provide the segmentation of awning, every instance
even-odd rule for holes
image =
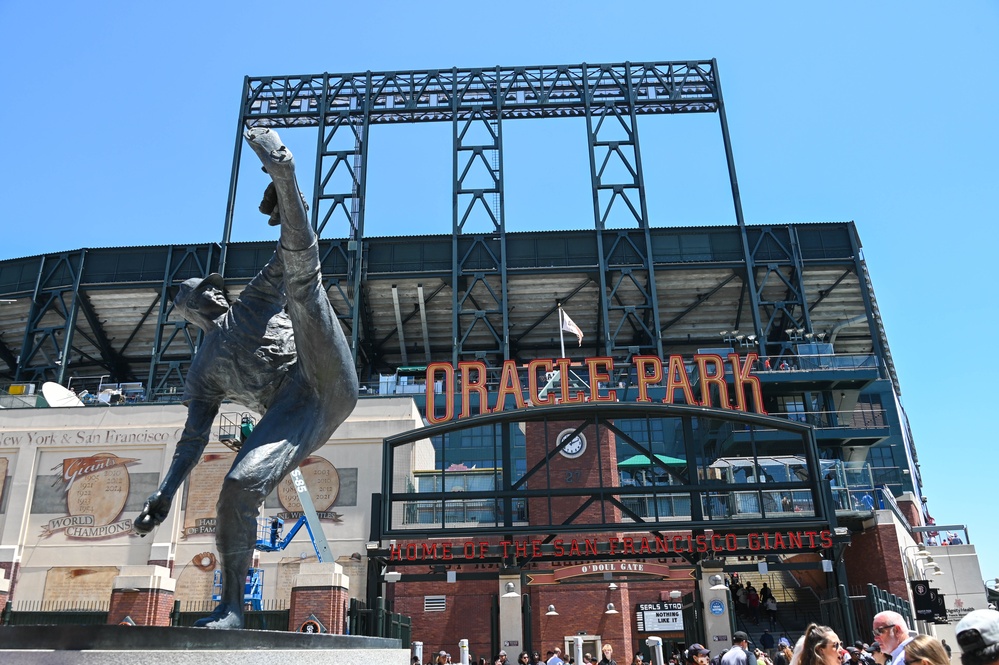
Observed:
[[[794,456],[781,456],[779,457],[757,457],[755,463],[761,466],[792,466],[805,465],[807,461],[803,458]],[[709,468],[725,468],[732,467],[736,468],[751,467],[754,465],[754,458],[720,458],[711,464]]]

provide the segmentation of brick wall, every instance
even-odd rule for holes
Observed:
[[[7,580],[9,580],[8,599],[13,599],[19,571],[19,563],[13,562],[0,562],[0,570],[2,570]]]
[[[540,587],[532,596],[532,619],[535,649],[543,653],[558,646],[565,650],[565,639],[582,631],[591,636],[599,635],[603,643],[612,643],[617,662],[630,662],[629,654],[634,654],[633,646],[637,645],[631,632],[633,600],[626,585],[622,585],[616,590],[611,590],[603,583],[570,588],[554,586],[550,588]],[[604,614],[607,603],[614,603],[617,614]],[[551,604],[555,605],[558,616],[546,616],[546,609]],[[650,589],[652,597],[648,602],[658,602],[658,592]],[[537,602],[533,602],[536,594]]]
[[[151,626],[170,626],[170,614],[173,608],[174,600],[174,592],[156,589],[144,589],[136,591],[129,591],[118,589],[114,589],[111,594],[111,598],[108,616],[108,624],[119,624],[127,617],[131,618],[136,625]]]
[[[529,648],[543,653],[557,646],[565,650],[565,639],[583,631],[613,645],[619,662],[631,660],[631,655],[641,647],[647,634],[636,632],[634,624],[634,610],[637,603],[669,602],[669,592],[675,589],[687,594],[693,590],[693,580],[673,580],[654,583],[622,583],[617,590],[610,590],[606,581],[568,585],[534,585],[524,587],[524,592],[530,595],[531,643],[506,648],[512,662],[521,650]],[[408,582],[391,585],[393,611],[411,617],[413,639],[423,641],[425,661],[443,649],[457,659],[458,640],[468,638],[471,657],[493,659],[495,649],[491,642],[499,591],[496,580],[462,580],[454,584],[435,582]],[[428,595],[447,595],[445,612],[424,612],[424,597]],[[607,603],[613,603],[618,614],[604,614]],[[554,604],[559,616],[546,616],[547,607]],[[681,639],[683,635],[677,634],[672,638]]]
[[[289,616],[289,623],[288,630],[298,632],[310,615],[314,615],[331,634],[344,634],[345,623],[349,594],[346,589],[338,587],[296,587],[292,589]]]
[[[553,455],[547,464],[552,489],[571,489],[617,485],[618,478],[615,437],[609,428],[601,427],[599,440],[596,427],[588,426],[581,431],[587,442],[586,448],[580,457],[569,459],[560,454]],[[564,430],[577,428],[579,422],[527,422],[525,431],[526,463],[529,468],[541,461],[556,446],[558,435]],[[550,515],[553,524],[561,524],[576,512],[590,496],[549,497],[529,499],[529,514],[533,516],[544,516],[540,520],[546,523]],[[592,503],[581,513],[573,518],[574,524],[621,522],[621,510],[611,504],[597,501]]]
[[[498,583],[494,580],[470,580],[452,584],[437,582],[410,582],[392,585],[393,597],[393,611],[411,617],[413,639],[423,641],[425,660],[430,660],[429,656],[443,650],[452,654],[453,660],[457,661],[459,639],[469,639],[469,654],[474,658],[485,657],[490,663],[493,656],[491,639],[495,605],[498,597]],[[424,596],[447,595],[444,612],[424,612]],[[515,660],[517,655],[511,655],[510,660]]]
[[[901,511],[911,526],[920,526],[924,525],[921,507],[910,501],[900,500],[897,502]]]
[[[852,542],[844,556],[848,579],[851,585],[871,583],[881,588],[904,598],[908,598],[908,587],[900,555],[900,546],[894,525],[887,524],[877,526],[860,533],[852,533]]]
[[[159,566],[167,568],[172,574],[174,567],[174,562],[171,560],[154,560],[152,559],[147,561],[147,565],[155,566]]]

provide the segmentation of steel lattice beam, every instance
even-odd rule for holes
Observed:
[[[587,103],[608,103],[626,108],[632,103],[637,114],[716,112],[720,99],[713,60],[672,62],[556,65],[360,73],[249,77],[244,88],[244,121],[251,126],[294,127],[328,125],[336,118],[367,118],[371,124],[446,121],[470,117],[479,106],[488,116],[507,118],[584,117]]]
[[[86,254],[86,249],[75,252],[56,255],[43,260],[33,296],[31,311],[26,327],[21,360],[16,373],[16,380],[64,382],[66,367],[69,363],[79,306],[79,291]]]
[[[159,305],[155,329],[152,353],[146,387],[151,396],[166,394],[171,390],[182,392],[187,370],[200,342],[202,333],[197,327],[182,319],[172,318],[173,306],[171,295],[173,285],[191,277],[205,277],[213,271],[218,254],[214,245],[205,246],[171,247],[167,249],[167,259],[158,301]]]

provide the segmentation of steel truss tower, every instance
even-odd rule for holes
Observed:
[[[244,82],[239,127],[319,127],[315,186],[312,195],[313,224],[321,236],[334,220],[347,223],[346,240],[334,249],[349,268],[344,280],[334,285],[356,355],[363,350],[360,341],[363,311],[360,293],[365,271],[364,205],[369,127],[377,123],[451,122],[453,130],[452,331],[454,361],[476,357],[502,361],[511,357],[508,312],[507,248],[504,207],[502,123],[510,120],[571,117],[585,117],[598,255],[599,309],[604,355],[628,360],[634,354],[662,354],[663,348],[638,128],[638,115],[719,112],[737,222],[743,227],[742,211],[715,61],[506,67],[297,76],[249,77]],[[232,184],[222,243],[222,271],[231,234],[241,140],[237,135]],[[759,329],[759,292],[752,267],[745,276],[751,292],[755,327]],[[492,343],[468,348],[467,341],[477,328],[486,331]],[[488,232],[466,232],[466,224],[477,215],[486,219]],[[487,187],[474,188],[465,183],[476,172],[487,174]],[[400,335],[403,321],[397,292],[393,293]],[[627,219],[627,228],[609,228],[608,220]],[[753,250],[744,238],[747,261],[752,262]],[[404,363],[409,360],[402,340]],[[795,308],[805,310],[802,299]]]

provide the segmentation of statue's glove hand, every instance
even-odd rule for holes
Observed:
[[[133,523],[133,530],[141,536],[144,536],[149,533],[166,519],[172,504],[172,497],[164,494],[161,490],[157,490],[146,501],[142,510]]]

